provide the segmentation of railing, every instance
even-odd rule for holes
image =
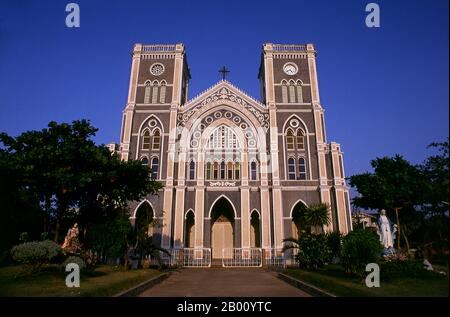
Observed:
[[[282,250],[283,249],[265,249],[264,264],[266,266],[274,268],[282,268],[282,269],[286,268],[287,263],[286,258],[285,259],[286,255]]]
[[[185,248],[183,249],[176,249],[172,250],[172,256],[173,266],[194,267],[211,267],[211,248]]]
[[[142,45],[142,51],[145,52],[168,52],[175,51],[176,47],[176,45]]]
[[[262,248],[224,248],[222,255],[222,267],[262,267]]]
[[[273,44],[273,51],[280,52],[298,52],[298,51],[302,52],[306,51],[306,45],[288,44]]]

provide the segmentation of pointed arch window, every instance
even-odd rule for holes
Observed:
[[[194,180],[195,179],[195,175],[196,165],[194,161],[195,160],[191,160],[189,164],[189,178],[190,180]]]
[[[141,160],[141,164],[147,166],[149,162],[147,157],[143,157]]]
[[[296,142],[297,150],[304,150],[304,135],[302,130],[301,132],[300,128],[297,132],[296,138]]]
[[[294,150],[294,136],[292,130],[288,130],[287,133],[286,137],[287,147],[288,150]]]
[[[306,180],[306,166],[305,159],[303,158],[299,158],[299,174],[298,179],[302,180]]]
[[[207,162],[206,165],[206,179],[211,179],[211,169],[212,165],[211,162]]]
[[[225,179],[226,170],[226,166],[224,161],[222,161],[220,165],[220,177],[221,179]]]
[[[142,140],[142,149],[144,150],[148,150],[150,147],[150,132],[147,130],[146,130],[143,135]]]
[[[233,164],[232,162],[228,162],[227,165],[227,179],[232,180],[233,178]]]
[[[240,179],[240,163],[238,162],[236,162],[235,165],[234,173],[235,179]]]
[[[161,135],[159,130],[155,130],[154,134],[153,135],[152,150],[159,150],[160,148],[161,139]]]
[[[160,97],[160,103],[165,103],[166,95],[166,83],[163,81],[161,84],[160,90],[160,94],[159,99]]]
[[[151,161],[151,178],[154,180],[158,178],[159,160],[157,157],[154,157]]]
[[[281,86],[282,92],[282,103],[288,103],[288,89],[287,84],[286,82],[282,82],[282,88]]]
[[[154,82],[152,86],[152,102],[150,103],[155,104],[158,102],[157,96],[158,98],[158,86],[157,82]]]
[[[214,162],[213,167],[213,179],[217,180],[219,177],[219,164],[218,162]]]
[[[300,83],[298,83],[296,88],[297,90],[297,102],[299,103],[303,103],[303,98],[302,87]]]
[[[252,161],[250,165],[251,179],[252,180],[257,180],[257,163],[254,161]]]
[[[149,104],[150,102],[151,86],[150,82],[146,82],[144,98],[144,102],[145,104]]]
[[[294,180],[296,179],[295,166],[295,161],[292,157],[288,159],[288,179],[290,180]]]
[[[295,103],[295,94],[296,96],[295,86],[292,82],[289,86],[289,98],[290,103]]]

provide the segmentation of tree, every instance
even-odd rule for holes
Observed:
[[[322,203],[307,206],[302,204],[298,204],[295,208],[293,214],[294,219],[293,220],[300,229],[306,231],[307,233],[311,233],[311,227],[315,228],[313,229],[321,228],[325,225],[327,225],[331,222],[329,211],[330,207],[326,204]]]
[[[39,202],[41,208],[54,224],[55,234],[54,240],[58,243],[61,224],[65,221],[80,221],[80,230],[88,224],[108,217],[114,217],[115,213],[126,205],[128,201],[137,200],[148,194],[154,193],[163,186],[151,179],[149,168],[141,165],[138,161],[121,161],[117,155],[111,154],[104,145],[97,146],[92,139],[97,131],[87,120],[76,120],[71,124],[50,122],[47,128],[37,131],[27,131],[14,138],[4,133],[0,133],[0,141],[4,146],[0,150],[2,161],[7,160],[13,171],[18,174],[16,190],[25,192]]]
[[[438,154],[428,157],[424,163],[420,167],[421,171],[426,177],[429,184],[427,196],[427,203],[429,204],[427,211],[434,215],[437,214],[441,215],[444,213],[448,212],[449,196],[449,165],[450,161],[449,156],[449,140],[448,139],[444,142],[435,142],[430,144],[427,148],[437,148]]]
[[[393,212],[395,208],[401,208],[399,214],[402,235],[409,248],[408,235],[419,226],[422,216],[418,211],[422,205],[426,202],[426,194],[429,190],[429,185],[423,172],[419,167],[411,164],[401,156],[397,155],[392,158],[387,157],[377,158],[370,163],[374,169],[374,173],[365,173],[351,176],[349,182],[352,187],[356,187],[361,196],[354,197],[352,201],[355,206],[368,209],[386,209],[392,219],[396,219]]]
[[[311,226],[315,228],[323,228],[323,226],[328,225],[330,222],[329,206],[327,204],[321,203],[319,204],[311,205],[305,209],[304,216],[305,223],[309,226]]]

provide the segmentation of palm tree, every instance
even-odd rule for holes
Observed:
[[[324,225],[326,225],[330,224],[330,220],[329,207],[327,204],[323,203],[319,203],[319,204],[312,205],[306,208],[304,212],[304,220],[307,225],[315,228],[323,228]]]

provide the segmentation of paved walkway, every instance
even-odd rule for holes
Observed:
[[[309,295],[277,278],[277,273],[260,268],[205,268],[201,269],[191,268],[173,272],[169,278],[142,293],[140,297],[307,297]]]

